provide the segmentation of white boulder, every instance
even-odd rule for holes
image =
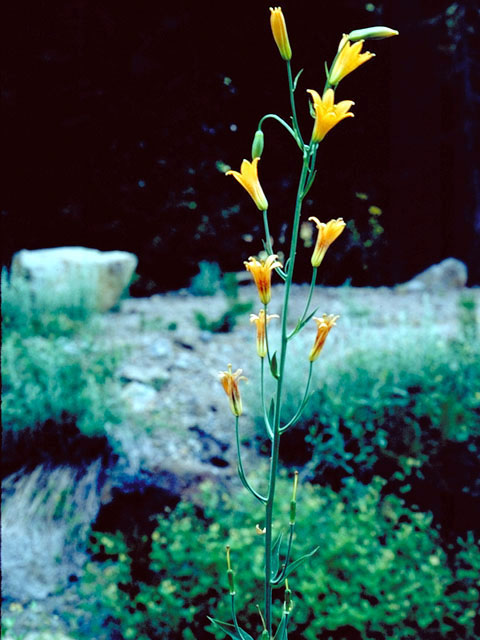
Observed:
[[[459,260],[454,258],[448,258],[439,263],[432,265],[406,283],[399,285],[399,289],[407,291],[416,291],[441,292],[447,290],[458,289],[462,289],[466,286],[468,277],[467,268],[465,264]]]
[[[33,250],[21,250],[13,257],[11,273],[11,283],[20,282],[31,292],[34,303],[53,309],[63,307],[82,306],[101,312],[109,310],[117,304],[122,294],[130,283],[138,262],[137,257],[132,253],[121,251],[100,251],[95,249],[75,246]]]

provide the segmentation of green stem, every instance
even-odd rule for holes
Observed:
[[[309,373],[307,381],[303,399],[296,413],[290,421],[280,429],[280,433],[282,434],[289,428],[294,425],[298,421],[301,416],[306,405],[308,400],[308,395],[312,376],[313,368],[313,362],[310,362]]]
[[[292,73],[290,60],[287,60],[287,69],[290,101],[292,113],[292,121],[294,126],[295,136],[298,144],[302,151],[304,150],[304,144],[299,127],[297,118],[296,111]]]
[[[237,466],[238,474],[243,484],[258,500],[264,504],[266,503],[267,499],[256,491],[253,488],[248,481],[245,474],[242,462],[241,455],[240,443],[239,432],[239,417],[235,415],[235,429],[236,435],[237,457]]]
[[[261,398],[263,411],[264,419],[266,430],[270,440],[273,440],[273,432],[269,420],[267,410],[265,403],[265,399],[264,376],[264,364],[265,358],[261,358]]]
[[[289,528],[289,537],[285,562],[277,577],[272,580],[272,584],[278,585],[284,578],[287,570],[290,559],[293,537],[295,527],[295,523],[290,523]]]
[[[232,616],[236,632],[241,638],[241,631],[239,627],[236,614],[235,603],[235,593],[231,593],[231,606]]]
[[[288,336],[288,340],[289,340],[300,331],[303,327],[307,318],[308,312],[310,307],[311,301],[315,287],[318,268],[314,266],[313,270],[309,293],[307,301],[302,315],[298,322],[296,327]]]
[[[275,411],[273,429],[273,439],[271,456],[268,493],[266,505],[265,562],[265,618],[268,632],[271,637],[272,631],[272,539],[273,507],[275,492],[280,440],[280,418],[282,402],[283,379],[286,360],[287,344],[288,340],[287,329],[288,303],[293,276],[299,229],[302,203],[302,196],[307,178],[310,160],[310,153],[304,149],[302,169],[297,192],[289,258],[289,262],[285,284],[284,301],[282,315],[281,342],[281,351],[276,394]]]
[[[307,316],[311,302],[316,282],[317,273],[318,269],[317,267],[313,267],[313,271],[312,276],[309,293],[304,312],[300,321],[301,324],[304,321]]]
[[[286,122],[279,116],[276,114],[265,114],[260,120],[257,129],[261,130],[264,121],[270,118],[275,120],[281,124],[290,134],[297,142],[297,137],[295,132],[290,125]]]
[[[265,236],[265,247],[269,255],[273,255],[273,250],[271,242],[271,238],[268,221],[268,210],[262,210],[264,226]],[[278,266],[275,270],[281,278],[285,281],[286,275],[284,271]]]

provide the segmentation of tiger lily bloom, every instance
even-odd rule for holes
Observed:
[[[353,113],[349,111],[354,102],[349,100],[342,101],[334,105],[334,90],[330,88],[325,91],[322,98],[315,90],[308,90],[312,97],[313,101],[313,108],[315,116],[315,122],[312,134],[312,142],[315,143],[321,142],[329,131],[344,118],[350,117],[354,117]]]
[[[252,314],[250,316],[250,322],[256,324],[257,330],[257,352],[260,358],[264,358],[267,354],[266,327],[272,318],[280,318],[277,314],[270,315],[266,315],[265,311],[261,309],[258,315]]]
[[[376,55],[369,52],[361,52],[364,40],[358,40],[352,46],[348,35],[344,35],[340,43],[340,48],[332,67],[329,72],[328,77],[328,81],[330,85],[335,86],[347,75]]]
[[[258,261],[255,257],[250,257],[244,264],[246,268],[252,275],[256,284],[260,300],[263,304],[267,304],[271,299],[271,274],[272,270],[278,267],[282,268],[282,264],[277,259],[278,255],[274,254],[267,257],[266,260]]]
[[[281,55],[282,59],[287,61],[291,59],[292,53],[287,32],[285,19],[282,12],[282,8],[278,7],[274,8],[270,7],[270,20],[273,37]]]
[[[313,216],[308,218],[309,221],[313,221],[316,225],[318,230],[318,234],[316,244],[311,259],[311,263],[313,267],[319,267],[329,247],[342,232],[346,225],[343,218],[333,219],[326,223],[321,222],[315,217]]]
[[[242,405],[241,397],[238,384],[239,380],[247,380],[247,377],[241,375],[243,369],[239,369],[234,373],[232,373],[232,365],[228,364],[228,371],[223,371],[219,373],[220,381],[229,399],[230,409],[235,416],[240,416],[243,410]]]
[[[311,351],[309,355],[309,360],[312,362],[316,360],[320,354],[330,330],[336,324],[336,320],[341,316],[337,315],[331,315],[323,314],[322,318],[313,318],[317,324],[317,334]]]
[[[226,172],[226,175],[233,175],[236,180],[244,187],[251,197],[259,210],[264,211],[268,210],[268,202],[263,191],[258,178],[258,169],[257,167],[260,157],[256,157],[250,162],[244,159],[241,165],[240,172],[231,170]]]

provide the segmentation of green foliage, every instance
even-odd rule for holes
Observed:
[[[214,333],[218,333],[229,332],[233,330],[236,324],[238,316],[240,316],[250,312],[253,306],[251,302],[232,302],[225,312],[224,312],[216,319],[210,319],[204,314],[202,312],[196,311],[194,315],[197,325],[201,330],[205,330]]]
[[[116,354],[103,350],[97,346],[93,334],[83,333],[81,341],[74,342],[65,338],[47,338],[40,336],[23,337],[17,333],[11,333],[5,337],[2,349],[2,415],[4,432],[38,427],[48,420],[61,424],[67,416],[73,418],[79,429],[87,436],[104,433],[105,422],[118,422],[121,413],[117,391],[111,379],[118,358]]]
[[[45,294],[40,302],[37,301],[27,283],[20,278],[11,279],[8,275],[6,269],[2,269],[1,279],[2,299],[2,333],[15,332],[23,336],[40,335],[46,337],[72,335],[78,331],[92,317],[94,305],[93,298],[94,292],[88,282],[77,282],[74,289],[69,289],[68,295],[61,299],[56,295],[50,299]]]
[[[380,457],[386,457],[402,466],[410,458],[421,461],[433,455],[446,441],[463,442],[479,439],[480,433],[480,351],[477,343],[466,340],[439,341],[431,337],[413,347],[409,344],[381,351],[378,347],[359,349],[334,367],[330,367],[324,384],[315,391],[300,421],[289,436],[296,441],[296,450],[303,450],[298,441],[306,437],[315,468],[337,470],[339,477],[354,472],[358,476],[371,473]],[[284,409],[285,420],[295,413],[301,401],[300,373],[295,377],[295,362],[291,362],[291,375],[294,383]],[[472,323],[468,322],[468,331],[472,332]],[[263,424],[259,422],[258,430],[263,429]]]
[[[199,273],[192,278],[189,290],[192,295],[197,296],[212,296],[216,294],[220,288],[221,274],[221,270],[217,262],[199,261]]]
[[[217,280],[228,301],[228,308],[217,318],[212,319],[199,310],[194,312],[195,321],[198,327],[202,330],[214,333],[223,333],[232,331],[236,325],[237,318],[251,311],[253,306],[252,302],[243,302],[238,300],[238,282],[235,273],[226,273],[219,281],[219,274]],[[199,263],[209,266],[207,270],[204,266],[204,271],[208,274],[211,268],[211,263]]]
[[[392,640],[454,638],[474,640],[474,622],[478,615],[480,551],[473,536],[461,541],[458,554],[449,560],[439,544],[439,533],[432,527],[430,514],[409,511],[397,497],[381,497],[383,481],[376,478],[368,488],[351,479],[339,493],[306,485],[299,488],[297,528],[292,561],[319,545],[318,553],[299,567],[289,578],[295,610],[290,629],[292,636],[312,640],[334,638],[385,639]],[[120,535],[98,535],[92,550],[107,557],[107,561],[88,563],[81,585],[85,606],[95,613],[91,624],[101,625],[103,620],[113,637],[142,640],[225,637],[207,621],[207,615],[226,621],[231,619],[225,596],[227,589],[225,545],[230,544],[239,611],[250,611],[250,617],[239,615],[239,625],[256,637],[261,631],[254,604],[262,602],[262,576],[263,538],[254,532],[259,513],[252,513],[251,497],[245,495],[217,496],[208,487],[203,493],[205,512],[203,520],[191,505],[181,503],[170,515],[161,518],[151,538],[150,566],[153,578],[142,581],[133,579],[131,553]],[[278,489],[280,511],[287,528],[291,482],[280,479]],[[278,621],[284,594],[282,588],[276,591],[275,614]]]

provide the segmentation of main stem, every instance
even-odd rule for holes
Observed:
[[[303,193],[307,177],[310,157],[309,151],[305,149],[303,157],[303,165],[298,187],[291,241],[288,270],[286,275],[284,299],[282,318],[280,359],[278,373],[273,430],[273,437],[270,468],[268,494],[266,506],[265,537],[265,615],[266,627],[271,638],[272,636],[272,534],[273,512],[280,440],[280,419],[284,372],[287,348],[287,326],[288,304],[294,269]]]

